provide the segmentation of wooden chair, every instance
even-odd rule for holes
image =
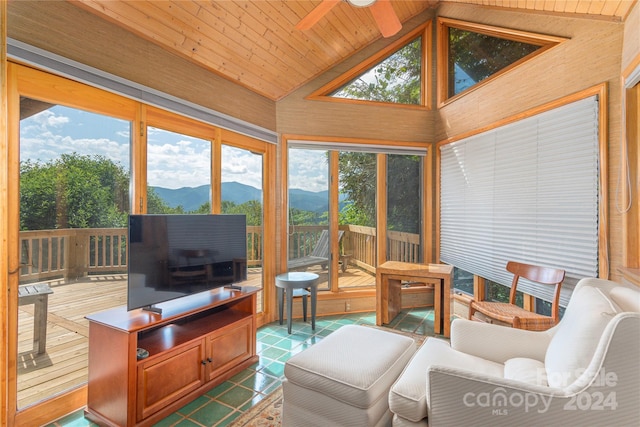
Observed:
[[[514,275],[510,292],[509,303],[504,303],[485,301],[471,301],[469,309],[469,319],[485,321],[476,316],[476,312],[484,315],[489,319],[509,324],[515,328],[539,331],[548,329],[559,322],[559,299],[561,286],[565,276],[565,270],[525,264],[511,261],[507,263],[506,269]],[[520,307],[515,304],[517,285],[520,277],[546,285],[555,285],[554,297],[552,303],[552,316],[546,316],[529,311]]]
[[[330,250],[329,245],[329,235],[328,230],[323,230],[319,238],[310,255],[298,258],[288,260],[288,271],[304,270],[311,266],[317,265],[321,265],[324,270],[329,262],[329,254]],[[346,261],[344,261],[341,254],[340,259],[342,263],[342,272],[346,271]],[[339,230],[338,235],[338,241],[340,242],[344,234],[344,230]]]

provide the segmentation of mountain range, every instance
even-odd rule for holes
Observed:
[[[193,211],[199,208],[203,204],[209,201],[210,185],[203,185],[196,187],[185,187],[177,189],[171,189],[160,187],[152,187],[156,192],[169,206],[174,208],[181,205],[185,211]],[[290,198],[289,202],[291,207],[306,211],[320,213],[328,211],[328,191],[314,192],[297,189],[291,189],[289,193]],[[223,182],[221,187],[222,191],[222,201],[229,201],[239,205],[248,201],[255,200],[262,200],[262,191],[254,187],[236,182]]]

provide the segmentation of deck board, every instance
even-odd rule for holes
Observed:
[[[18,408],[23,408],[59,393],[85,384],[87,380],[89,323],[84,316],[126,304],[126,292],[127,280],[126,275],[102,275],[88,277],[70,282],[59,280],[47,282],[53,291],[48,300],[47,335],[46,352],[38,355],[33,342],[33,305],[20,306],[18,310],[18,354],[17,358],[18,388],[17,392]],[[344,273],[340,272],[339,281],[341,288],[352,287],[375,286],[375,276],[357,268],[350,268]],[[327,289],[327,271],[318,266],[308,270],[318,273],[320,277],[319,289]],[[257,269],[250,269],[248,277],[250,285],[261,285],[261,271]]]

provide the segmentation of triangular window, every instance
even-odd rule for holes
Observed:
[[[392,103],[420,105],[422,99],[421,94],[422,44],[422,37],[418,37],[349,82],[330,94],[329,96],[341,98]]]
[[[464,22],[439,17],[439,47],[440,51],[439,74],[440,95],[446,94],[444,99],[438,99],[441,103],[445,100],[453,97],[495,77],[565,40],[560,38]]]
[[[423,107],[428,97],[428,87],[425,82],[429,80],[426,66],[428,49],[431,39],[430,23],[427,23],[386,48],[311,94],[308,99],[320,99],[340,102],[363,103],[381,103],[413,107]]]

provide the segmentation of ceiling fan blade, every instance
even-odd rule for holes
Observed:
[[[332,8],[338,4],[342,0],[323,0],[319,5],[315,7],[312,11],[299,21],[295,28],[302,31],[310,29],[312,27],[329,12]]]
[[[402,27],[401,23],[391,4],[390,0],[377,0],[370,8],[372,14],[376,22],[383,37],[390,37],[398,33]]]

